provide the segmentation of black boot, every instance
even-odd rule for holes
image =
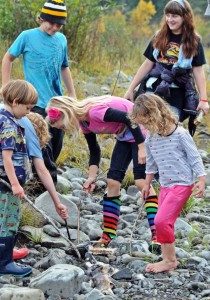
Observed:
[[[5,274],[13,275],[17,277],[23,277],[28,275],[32,272],[32,268],[28,266],[21,265],[14,262],[12,257],[13,253],[14,244],[15,238],[15,236],[11,236],[7,237],[1,237],[0,240],[0,275],[7,275]]]

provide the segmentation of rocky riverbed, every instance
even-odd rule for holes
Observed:
[[[96,255],[86,251],[87,245],[99,238],[101,234],[102,212],[102,195],[106,188],[106,181],[105,176],[97,182],[97,191],[92,195],[86,194],[81,187],[85,179],[85,174],[79,169],[66,167],[62,170],[58,180],[58,191],[65,191],[65,194],[60,194],[61,201],[68,206],[70,214],[68,221],[71,241],[76,245],[82,245],[82,258],[78,259],[70,244],[49,224],[42,220],[43,227],[39,228],[25,226],[21,228],[21,232],[31,237],[31,241],[25,240],[30,250],[29,256],[20,262],[33,266],[33,272],[28,278],[18,279],[8,275],[0,277],[0,299],[43,300],[43,299],[54,300],[66,299],[71,300],[95,300],[104,299],[108,300],[117,299],[128,300],[147,299],[151,300],[155,299],[186,300],[210,299],[210,214],[210,155],[204,150],[200,149],[207,173],[207,186],[205,199],[191,199],[183,211],[175,226],[176,234],[176,252],[180,263],[177,269],[168,273],[152,274],[145,273],[145,267],[148,262],[158,261],[160,257],[148,251],[148,244],[150,240],[150,233],[142,204],[141,193],[132,185],[126,190],[122,189],[122,204],[118,236],[109,246],[114,250],[107,254]],[[56,213],[50,197],[47,192],[38,197],[35,201],[36,206],[42,209],[53,219],[64,236],[68,237],[64,223]],[[209,135],[201,132],[203,144],[208,144]]]

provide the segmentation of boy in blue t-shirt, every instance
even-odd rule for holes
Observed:
[[[69,96],[76,98],[74,86],[69,67],[68,59],[67,38],[59,31],[66,22],[67,14],[65,3],[61,0],[50,0],[44,3],[39,19],[40,26],[36,28],[25,30],[17,37],[4,56],[2,63],[2,83],[3,87],[10,79],[12,66],[13,61],[22,54],[23,60],[24,78],[31,83],[36,89],[38,93],[38,99],[37,104],[33,110],[45,117],[46,115],[45,109],[50,99],[56,95],[62,95],[62,86],[61,81],[63,80]],[[52,162],[48,164],[48,169],[54,178],[55,183],[57,181],[55,162],[61,151],[63,139],[63,133],[60,129],[50,128],[51,140],[47,149],[50,155],[46,155],[47,158],[52,156]],[[43,152],[43,157],[45,161],[45,155]]]
[[[20,277],[26,276],[32,272],[31,267],[18,265],[13,261],[12,255],[19,223],[20,217],[19,211],[20,207],[20,201],[25,195],[23,187],[30,174],[30,166],[25,139],[24,129],[18,124],[17,120],[28,114],[31,108],[36,104],[37,98],[37,92],[31,84],[23,80],[13,80],[3,87],[1,92],[4,104],[4,108],[0,109],[0,184],[0,269],[0,275],[8,274]],[[7,182],[10,187],[7,186]]]

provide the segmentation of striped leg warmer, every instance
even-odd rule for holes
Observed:
[[[147,215],[148,222],[149,224],[152,236],[152,241],[156,241],[156,231],[154,223],[154,219],[156,215],[158,207],[158,199],[156,195],[151,196],[147,197],[144,205]]]
[[[103,204],[103,230],[102,239],[107,240],[107,242],[109,242],[114,238],[116,237],[116,233],[119,219],[120,211],[120,207],[121,203],[120,196],[109,197],[105,196],[104,195]]]

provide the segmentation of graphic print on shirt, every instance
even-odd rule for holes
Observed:
[[[158,60],[160,63],[169,64],[175,64],[178,60],[179,53],[180,47],[180,45],[179,44],[174,42],[170,42],[167,47],[166,53],[162,54],[164,53],[161,52],[159,57]]]

